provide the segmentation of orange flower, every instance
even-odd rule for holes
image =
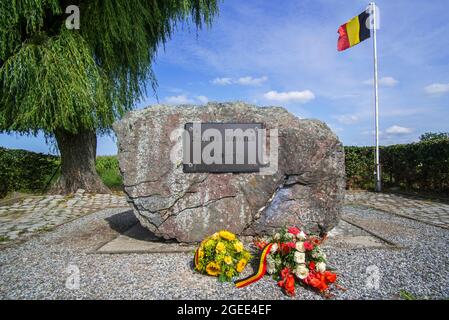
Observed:
[[[330,283],[334,283],[336,280],[337,276],[336,274],[329,271],[326,271],[324,274],[326,281]]]
[[[309,283],[312,287],[317,288],[319,287],[321,283],[320,279],[314,277],[310,279]]]
[[[328,289],[328,286],[323,280],[318,287],[319,291],[322,292]]]
[[[281,270],[280,275],[283,280],[285,280],[290,273],[291,275],[291,270],[287,267],[285,267],[285,268]]]
[[[294,296],[295,294],[295,280],[293,275],[291,274],[289,274],[286,279],[284,286],[286,293],[290,295],[290,296]]]

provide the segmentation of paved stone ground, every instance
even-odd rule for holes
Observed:
[[[108,208],[128,207],[125,197],[121,195],[109,194],[88,194],[79,189],[73,196],[66,197],[59,195],[33,196],[28,197],[8,205],[0,205],[0,245],[23,240],[34,234],[44,231],[47,231],[57,226],[72,220],[97,211]]]
[[[136,223],[135,218],[130,212],[124,197],[117,195],[91,195],[79,192],[72,197],[50,196],[30,197],[13,204],[0,206],[0,236],[5,238],[9,234],[13,239],[26,241],[8,241],[0,250],[0,299],[218,299],[288,299],[279,289],[274,281],[268,277],[247,288],[238,290],[229,283],[221,284],[216,279],[195,273],[192,269],[192,254],[179,252],[169,253],[133,253],[115,254],[99,253],[105,245],[125,236],[132,236],[129,232]],[[419,298],[444,299],[449,298],[449,233],[447,229],[448,205],[440,202],[392,194],[378,194],[366,192],[350,193],[346,196],[348,205],[344,208],[343,220],[323,247],[332,266],[338,270],[339,282],[347,291],[333,290],[336,299],[398,299],[400,290],[405,290]],[[303,288],[298,288],[298,299],[322,299],[320,295]],[[378,286],[366,285],[375,270],[379,276]],[[79,270],[80,288],[67,286]],[[356,243],[346,241],[348,232]],[[246,271],[248,275],[252,270],[250,265]],[[97,211],[106,207],[113,208]]]
[[[386,193],[380,193],[362,191],[358,192],[347,192],[345,201],[347,204],[358,205],[377,209],[427,223],[449,229],[449,204],[417,196]]]
[[[246,288],[238,289],[231,283],[219,283],[217,279],[196,273],[192,270],[193,253],[98,254],[97,249],[126,232],[135,224],[135,218],[129,214],[129,209],[108,209],[85,216],[34,237],[23,243],[14,244],[0,250],[0,299],[288,299],[277,286],[275,281],[268,276]],[[449,230],[373,209],[350,206],[345,206],[343,214],[344,218],[356,223],[394,243],[397,247],[358,248],[339,246],[328,246],[324,248],[329,262],[338,272],[339,284],[348,289],[344,291],[335,289],[331,291],[335,299],[399,299],[401,289],[419,298],[434,299],[449,299],[449,252],[446,247],[449,242]],[[324,299],[320,295],[306,288],[298,287],[296,299]],[[244,271],[247,276],[256,261]],[[343,229],[355,229],[347,225]],[[359,229],[358,234],[364,235]]]
[[[0,205],[0,246],[27,239],[30,236],[43,231],[47,231],[59,225],[99,210],[110,208],[123,208],[128,207],[125,197],[117,194],[87,194],[80,190],[71,197],[66,197],[58,195],[38,196],[32,196],[8,205]],[[346,204],[356,205],[373,208],[449,229],[449,204],[444,203],[414,196],[408,196],[397,194],[379,193],[359,191],[361,192],[346,192]]]

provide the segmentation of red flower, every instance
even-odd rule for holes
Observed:
[[[290,274],[290,269],[287,267],[285,267],[285,268],[281,270],[281,278],[284,279]]]
[[[308,281],[308,285],[309,283],[312,287],[317,288],[320,286],[321,282],[318,278],[312,277],[314,278],[312,278]]]
[[[284,288],[287,294],[291,296],[294,296],[295,294],[295,280],[293,275],[291,274],[289,274],[286,279]]]
[[[326,281],[321,281],[319,287],[318,285],[318,289],[321,293],[322,292],[328,289],[328,285],[324,282]]]
[[[292,227],[288,229],[288,232],[294,235],[296,235],[300,233],[300,230],[296,227]]]
[[[313,243],[312,245],[310,242],[306,241],[303,244],[304,248],[306,251],[310,251],[314,249]]]
[[[279,247],[280,247],[281,254],[285,255],[289,253],[294,247],[295,249],[295,243],[291,242],[287,243],[280,243]]]
[[[309,264],[309,270],[315,270],[316,265],[315,264],[312,260]]]
[[[266,246],[268,243],[264,241],[255,241],[254,244],[258,249],[263,250]]]
[[[336,274],[329,271],[325,271],[324,276],[327,282],[332,283],[334,283],[336,280],[337,276]]]

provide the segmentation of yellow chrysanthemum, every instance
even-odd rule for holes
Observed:
[[[224,258],[224,262],[229,265],[232,264],[232,257],[230,256],[225,256]]]
[[[210,239],[203,245],[207,248],[210,248],[215,246],[215,241],[211,239]]]
[[[242,252],[244,247],[243,248],[243,244],[239,241],[235,243],[234,244],[234,248],[238,254],[239,253]]]
[[[223,230],[219,232],[219,236],[224,239],[230,241],[234,240],[236,238],[235,234],[232,233],[226,230]]]
[[[228,278],[232,278],[234,275],[234,271],[235,270],[231,269],[227,271],[226,274],[226,275]]]
[[[216,276],[220,273],[221,269],[219,265],[218,264],[214,262],[210,262],[206,267],[206,273],[212,276]]]
[[[219,243],[215,246],[217,247],[215,248],[217,253],[224,253],[226,252],[226,248],[224,243],[222,242],[217,242]]]
[[[239,273],[242,272],[245,267],[247,263],[247,260],[245,259],[241,259],[237,264],[236,269]]]
[[[220,236],[218,232],[217,232],[215,233],[210,237],[214,240],[218,240]]]

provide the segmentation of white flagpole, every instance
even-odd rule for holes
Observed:
[[[374,2],[370,3],[373,22],[373,41],[374,63],[374,93],[375,115],[375,138],[376,148],[375,152],[376,180],[376,191],[380,192],[382,187],[381,184],[380,155],[379,157],[379,122],[378,111],[379,113],[378,106],[378,72],[377,49],[377,17],[376,6]]]

